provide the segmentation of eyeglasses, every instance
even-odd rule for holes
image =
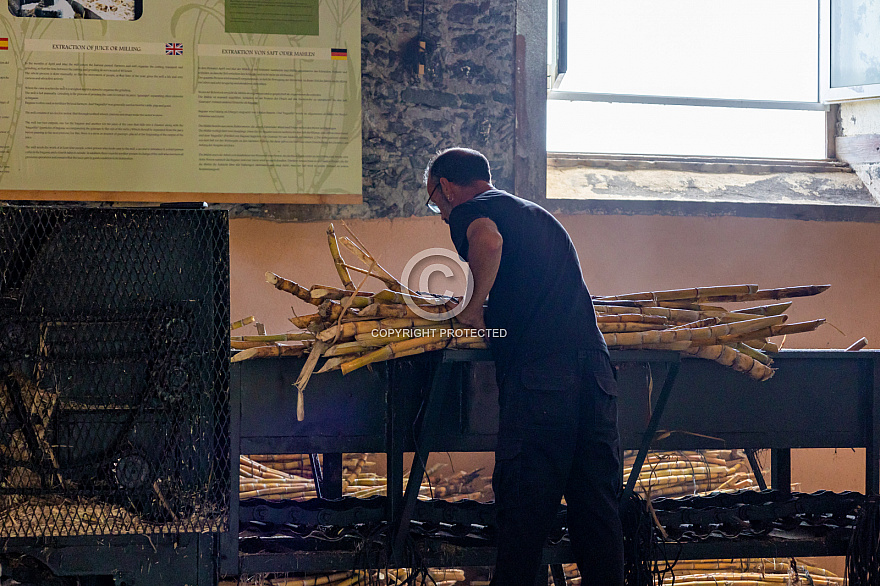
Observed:
[[[438,181],[432,190],[426,203],[426,207],[433,213],[438,214],[440,213],[440,209],[438,205],[432,201],[434,193],[440,185]]]

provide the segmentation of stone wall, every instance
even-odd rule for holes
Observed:
[[[420,2],[413,0],[362,0],[363,205],[240,205],[232,208],[232,217],[257,217],[285,221],[309,221],[333,218],[395,218],[425,215],[425,194],[421,187],[424,168],[431,155],[439,149],[454,146],[469,146],[483,151],[493,166],[493,181],[500,188],[513,190],[514,110],[514,49],[516,6],[515,0],[439,0]],[[424,76],[416,73],[419,29],[424,8],[423,34],[426,44]]]

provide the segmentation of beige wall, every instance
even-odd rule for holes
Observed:
[[[645,290],[754,282],[765,288],[809,284],[832,284],[831,290],[814,298],[796,299],[789,313],[791,322],[825,317],[829,323],[815,332],[789,337],[784,346],[794,348],[844,348],[864,335],[869,339],[869,348],[880,348],[880,314],[877,301],[880,288],[880,224],[840,223],[725,217],[604,216],[579,215],[560,218],[575,242],[590,292],[601,295]],[[304,314],[313,312],[308,306],[265,283],[263,274],[270,270],[305,285],[339,283],[328,252],[325,232],[327,223],[278,223],[244,219],[230,222],[232,319],[253,315],[266,324],[270,334],[288,331],[291,304]],[[390,220],[350,221],[348,225],[391,274],[399,275],[409,257],[428,247],[451,247],[446,226],[437,218],[414,218]],[[845,450],[803,451],[794,455],[793,478],[803,490],[864,490],[863,454]],[[337,222],[336,230],[341,236],[346,230]]]

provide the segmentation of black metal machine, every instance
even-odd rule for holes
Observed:
[[[485,351],[448,351],[413,359],[393,361],[343,377],[338,373],[314,376],[306,393],[306,419],[296,422],[296,394],[291,389],[303,360],[279,359],[241,362],[232,368],[232,404],[241,406],[232,416],[231,441],[244,453],[325,453],[325,472],[341,459],[327,456],[344,452],[386,452],[388,459],[388,498],[359,503],[271,503],[257,499],[231,504],[230,536],[245,528],[241,538],[224,541],[221,569],[228,574],[303,571],[317,572],[401,561],[405,547],[412,547],[410,528],[435,523],[483,525],[491,522],[491,511],[474,503],[456,507],[443,502],[428,503],[416,501],[418,481],[403,487],[403,452],[416,452],[409,478],[420,479],[428,451],[486,451],[494,449],[497,415],[494,370]],[[615,351],[611,356],[619,371],[621,437],[626,449],[654,449],[759,448],[772,450],[772,485],[785,496],[790,486],[790,452],[791,448],[866,447],[866,495],[878,493],[878,393],[880,389],[880,352],[782,351],[776,358],[777,374],[763,384],[712,362],[657,351]],[[793,526],[786,531],[770,528],[740,539],[704,539],[682,544],[681,558],[845,555],[846,531],[805,533]],[[322,519],[347,524],[385,521],[387,549],[370,557],[342,542],[335,546],[315,544],[287,532],[283,541],[275,541],[259,528],[319,524]],[[448,566],[491,565],[493,558],[491,539],[469,541],[433,535],[418,540],[419,558],[427,565]],[[792,520],[797,514],[820,515],[823,506],[840,517],[859,505],[858,494],[837,498],[811,497],[789,507]],[[564,542],[545,551],[547,564],[571,560]],[[770,507],[756,501],[748,506],[756,527]],[[691,503],[690,519],[707,518],[706,505]],[[325,495],[341,496],[341,486],[324,486]],[[682,518],[681,510],[671,506],[667,519]],[[765,500],[780,501],[778,494]]]
[[[293,358],[261,359],[229,365],[228,221],[225,212],[187,209],[118,209],[0,206],[0,530],[3,572],[22,559],[38,560],[49,577],[81,577],[81,585],[215,585],[219,575],[322,571],[407,564],[414,550],[425,565],[454,567],[492,564],[492,505],[416,500],[426,454],[432,451],[492,451],[497,429],[497,391],[488,352],[446,351],[379,364],[344,377],[339,372],[313,376],[305,393],[306,419],[297,422],[297,393],[292,388],[304,360]],[[791,448],[856,447],[866,448],[866,496],[879,493],[880,352],[783,351],[776,358],[777,374],[763,384],[714,363],[669,352],[622,351],[611,353],[619,373],[621,443],[643,456],[649,449],[749,448],[772,449],[772,483],[778,493],[733,505],[720,497],[656,504],[661,519],[699,533],[707,527],[749,524],[752,530],[730,539],[707,538],[683,542],[681,558],[844,554],[846,531],[803,532],[806,522],[824,515],[843,520],[865,495],[815,495],[795,501],[787,498]],[[322,498],[303,502],[239,501],[238,454],[324,454]],[[380,452],[387,454],[388,496],[356,501],[341,498],[341,453]],[[571,560],[564,539],[544,551],[547,564]],[[381,538],[352,539],[346,530],[381,526]],[[409,475],[416,480],[404,487],[404,452],[418,453]],[[792,523],[771,524],[781,510]]]
[[[196,559],[228,525],[230,452],[228,386],[229,382],[228,221],[226,213],[192,209],[127,209],[46,206],[0,206],[0,491],[0,537],[4,537],[3,568],[9,570],[20,555],[33,555],[61,575],[99,574],[123,583],[152,560],[168,569],[153,575],[161,581],[164,572],[190,580],[200,572]],[[105,555],[112,542],[118,555]]]

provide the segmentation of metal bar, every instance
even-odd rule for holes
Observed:
[[[453,375],[454,367],[450,364],[442,362],[436,365],[430,386],[426,390],[426,394],[423,399],[420,417],[414,425],[415,430],[413,434],[414,446],[414,454],[403,500],[398,513],[392,522],[392,560],[400,560],[404,550],[404,543],[409,531],[409,525],[418,496],[425,470],[425,465],[429,452],[424,445],[425,431],[435,427],[442,400],[442,391],[448,387]]]
[[[387,439],[386,443],[387,477],[386,484],[387,506],[386,517],[389,521],[393,521],[402,501],[403,479],[403,455],[405,439],[399,406],[403,403],[404,399],[399,391],[398,374],[399,363],[389,364],[388,373],[388,389],[386,393],[386,415],[387,425],[386,429]]]
[[[646,458],[666,405],[680,367],[679,361],[669,363],[669,369],[659,396],[646,429],[643,434],[642,441],[624,490],[621,502],[626,502],[632,495],[642,466]]]
[[[550,90],[547,99],[554,100],[649,104],[689,106],[768,109],[826,111],[829,105],[818,102],[808,102],[712,98],[702,98],[692,97],[622,94]]]
[[[322,477],[323,485],[322,490],[323,498],[330,499],[338,499],[343,497],[343,474],[343,453],[335,452],[337,453],[325,453],[323,459],[323,469]]]
[[[760,465],[757,460],[756,453],[757,450],[753,449],[746,449],[745,452],[751,468],[760,489],[761,490],[766,490],[767,486],[761,470]]]
[[[239,504],[241,421],[242,380],[241,373],[242,368],[240,364],[235,364],[230,368],[229,397],[230,418],[229,423],[230,460],[229,481],[229,525],[227,531],[219,534],[219,565],[220,573],[224,575],[239,575],[239,518],[240,509]]]
[[[878,459],[880,455],[880,440],[878,426],[880,422],[880,361],[875,356],[868,366],[868,384],[866,384],[867,398],[870,405],[866,424],[868,436],[866,440],[866,482],[865,495],[880,495],[880,463]]]
[[[791,448],[771,449],[771,484],[773,489],[785,493],[791,493]]]
[[[567,59],[568,53],[567,49],[568,17],[568,0],[557,0],[557,59],[556,76],[567,73]]]
[[[313,473],[313,478],[315,486],[317,498],[324,498],[324,482],[322,472],[321,464],[316,453],[309,453],[309,458]]]
[[[553,580],[554,586],[566,586],[567,582],[562,565],[560,564],[550,564],[550,569]]]

